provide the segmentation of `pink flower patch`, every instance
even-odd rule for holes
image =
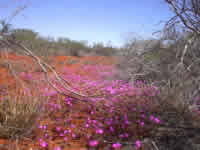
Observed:
[[[156,123],[160,123],[160,120],[157,118],[154,119]]]
[[[136,144],[136,148],[140,148],[141,147],[141,143],[138,139],[135,143]]]
[[[97,146],[99,143],[97,140],[93,140],[89,142],[89,145],[93,147]]]
[[[61,129],[61,127],[56,127],[56,131],[60,131]]]
[[[105,132],[101,129],[97,129],[96,132],[98,134],[103,134]]]
[[[42,147],[47,147],[48,145],[49,144],[43,141],[40,143],[41,148]]]
[[[61,148],[59,147],[55,147],[54,150],[61,150]]]
[[[112,143],[112,148],[117,149],[118,149],[122,146],[121,145],[120,143],[114,143],[113,145]]]

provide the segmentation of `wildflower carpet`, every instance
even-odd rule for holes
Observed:
[[[0,138],[0,149],[41,150],[69,150],[106,149],[124,149],[127,145],[133,149],[142,149],[142,139],[150,134],[154,127],[162,123],[159,117],[150,112],[157,107],[152,97],[160,93],[156,88],[140,81],[134,83],[129,83],[125,81],[114,79],[117,72],[115,65],[117,60],[111,57],[79,57],[65,56],[49,57],[47,61],[53,66],[60,76],[69,82],[72,90],[83,95],[97,95],[92,97],[88,97],[87,102],[75,99],[74,97],[60,95],[56,90],[49,85],[44,74],[38,64],[33,60],[27,56],[12,54],[4,55],[2,54],[0,58],[0,93],[1,102],[9,97],[14,99],[18,95],[22,96],[18,100],[23,102],[24,97],[35,98],[42,103],[42,109],[41,113],[32,124],[31,133],[25,135],[21,132],[14,132],[12,138],[3,134]],[[57,81],[53,73],[49,72],[50,80],[61,90],[71,95],[69,91],[64,91]],[[9,124],[14,128],[17,124]],[[25,117],[20,120],[29,119]],[[2,125],[4,120],[0,119]],[[2,129],[1,132],[8,132]]]

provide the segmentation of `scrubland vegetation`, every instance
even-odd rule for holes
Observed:
[[[174,11],[175,17],[169,20],[160,34],[160,38],[154,39],[132,39],[119,49],[115,47],[98,43],[90,45],[83,41],[74,41],[67,38],[58,38],[57,40],[47,37],[41,37],[39,33],[29,29],[15,29],[5,22],[1,21],[0,41],[0,149],[19,150],[27,149],[34,150],[73,150],[85,149],[94,150],[110,150],[114,149],[129,150],[200,150],[200,110],[199,106],[200,102],[200,89],[199,82],[200,78],[199,60],[200,56],[199,41],[200,30],[199,27],[199,2],[191,0],[181,1],[174,1],[166,0],[166,3],[170,5]],[[182,22],[180,27],[176,22]]]

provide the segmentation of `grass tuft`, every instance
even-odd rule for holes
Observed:
[[[22,90],[19,91],[21,92],[15,92],[17,91],[2,96],[1,98],[0,105],[0,138],[8,138],[17,139],[21,137],[26,137],[30,136],[33,132],[34,128],[38,126],[36,124],[38,120],[43,115],[45,110],[44,107],[44,103],[45,99],[42,99],[42,97],[35,96],[31,95],[23,94]]]

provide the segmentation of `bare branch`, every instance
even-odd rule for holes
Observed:
[[[200,1],[188,0],[165,0],[173,9],[173,11],[176,15],[178,18],[176,20],[178,19],[182,22],[185,27],[186,28],[190,30],[195,33],[195,34],[200,35],[200,28],[199,24],[200,18]],[[170,19],[170,22],[176,24],[175,21]],[[166,25],[167,27],[167,24]]]

